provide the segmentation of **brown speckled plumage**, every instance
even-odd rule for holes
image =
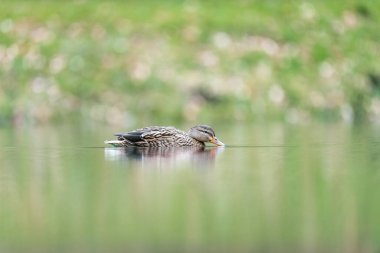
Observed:
[[[192,128],[187,132],[182,131],[177,129],[173,127],[163,127],[157,126],[147,127],[139,129],[130,132],[124,133],[119,133],[114,135],[118,137],[117,140],[109,141],[105,141],[106,144],[112,145],[116,147],[126,147],[130,146],[143,147],[183,147],[187,146],[196,147],[203,147],[205,146],[204,142],[210,142],[216,145],[225,145],[215,137],[214,129],[205,125],[199,125]]]

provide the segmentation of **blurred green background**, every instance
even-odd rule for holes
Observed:
[[[351,122],[357,120],[377,121],[380,117],[380,38],[379,27],[380,1],[353,0],[349,1],[174,1],[19,1],[2,0],[0,11],[0,125],[17,125],[66,121],[72,117],[103,123],[129,126],[137,121],[148,122],[193,122],[230,120],[243,121],[276,119],[288,122],[303,122],[315,119]]]
[[[345,124],[356,122],[380,122],[380,0],[314,1],[252,1],[246,0],[224,1],[95,1],[1,0],[0,8],[0,252],[126,252],[201,252],[380,252],[380,205],[376,198],[380,178],[380,130],[377,124]],[[210,148],[201,153],[173,156],[130,156],[121,149],[104,148],[103,141],[115,132],[154,124],[175,125],[183,130],[199,122],[214,126],[218,137],[228,146],[219,152]]]

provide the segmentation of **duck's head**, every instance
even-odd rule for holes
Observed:
[[[210,127],[206,125],[198,125],[191,128],[190,127],[189,133],[190,137],[191,137],[201,142],[209,142],[214,144],[218,146],[224,146],[225,144],[220,141],[216,138],[214,130]]]

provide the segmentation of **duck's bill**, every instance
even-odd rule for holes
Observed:
[[[218,146],[225,146],[225,144],[217,139],[215,136],[210,142]]]

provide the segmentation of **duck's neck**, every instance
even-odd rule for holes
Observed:
[[[192,141],[193,142],[195,146],[201,147],[205,147],[205,143],[197,140],[196,139],[191,137]]]
[[[196,139],[196,137],[195,139],[191,130],[189,130],[188,132],[187,130],[187,135],[189,136],[191,140],[195,147],[196,146],[201,147],[205,147],[205,146],[204,142],[202,142]]]

